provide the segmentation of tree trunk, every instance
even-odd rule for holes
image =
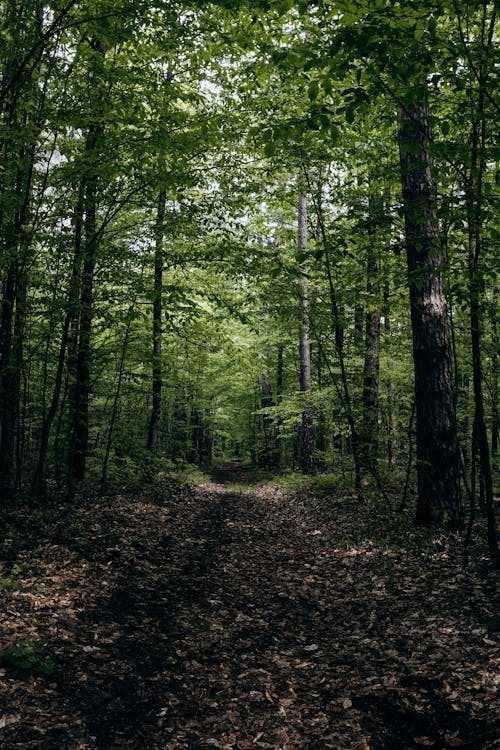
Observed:
[[[311,353],[309,315],[309,282],[306,274],[300,271],[298,282],[299,304],[299,351],[300,373],[300,391],[307,396],[311,391]],[[314,454],[315,448],[315,437],[311,406],[306,401],[302,413],[302,419],[297,438],[297,465],[304,474],[314,474],[316,470]],[[302,188],[298,200],[298,221],[297,248],[299,252],[305,252],[307,248],[307,198]]]
[[[74,418],[72,448],[70,456],[70,472],[71,480],[77,483],[82,482],[85,474],[89,435],[90,366],[91,344],[91,334],[94,294],[93,290],[97,240],[96,235],[96,187],[93,180],[86,188],[85,209],[85,235],[86,239],[81,282],[80,313],[78,332],[78,346],[76,372],[74,391]]]
[[[259,465],[269,468],[279,466],[279,451],[277,431],[277,427],[274,419],[269,413],[264,413],[262,425],[263,427],[263,444],[259,459]],[[264,351],[264,357],[266,368],[264,372],[261,376],[261,408],[265,410],[273,406],[275,402],[273,396],[271,369],[271,351],[270,347],[266,347]]]
[[[163,277],[163,240],[166,199],[166,193],[164,189],[159,193],[155,233],[154,283],[153,302],[153,344],[152,367],[152,410],[149,424],[147,444],[147,450],[153,452],[157,451],[161,425],[162,397],[162,364],[161,360],[162,350],[162,299]]]
[[[89,127],[85,150],[88,165],[83,176],[84,188],[84,229],[85,241],[83,253],[83,264],[81,277],[76,372],[73,392],[72,421],[68,467],[69,490],[71,495],[73,484],[82,482],[85,474],[89,437],[90,364],[91,352],[91,336],[94,295],[94,274],[98,244],[97,221],[97,196],[98,184],[97,167],[101,149],[101,142],[104,129],[101,113],[97,113],[94,120]],[[95,40],[91,44],[96,54],[95,63],[98,68],[98,58],[104,58],[106,48],[102,42]]]
[[[367,253],[367,280],[366,285],[368,309],[365,315],[365,349],[363,379],[362,417],[362,455],[367,467],[373,467],[377,464],[378,442],[379,389],[380,353],[380,331],[379,284],[380,263],[376,246],[375,229],[377,219],[372,205],[370,209],[369,224],[369,241]]]
[[[10,264],[4,285],[1,309],[0,342],[0,497],[5,498],[10,495],[12,484],[13,466],[14,424],[12,406],[12,369],[11,365],[12,353],[12,323],[14,315],[16,292],[17,265],[14,261]]]
[[[468,254],[471,341],[475,414],[474,425],[476,431],[481,473],[481,493],[484,497],[486,507],[489,554],[495,564],[500,565],[500,556],[494,512],[493,481],[484,407],[482,358],[481,353],[481,346],[483,319],[481,303],[481,297],[484,291],[481,271],[479,263],[482,247],[483,178],[485,167],[486,121],[484,104],[487,76],[483,58],[480,63],[478,79],[479,83],[477,102],[471,101],[473,115],[471,127],[470,171],[465,190],[468,230]],[[488,45],[492,44],[496,16],[493,10],[488,36]],[[482,42],[486,41],[486,7],[483,19]]]
[[[342,405],[349,427],[355,477],[355,488],[359,501],[363,500],[361,473],[360,441],[353,411],[344,353],[344,330],[343,311],[338,302],[329,253],[329,244],[325,228],[321,203],[318,201],[316,205],[317,217],[323,246],[328,285],[328,290],[330,302],[332,323],[334,331],[335,347],[339,362],[341,383],[339,386],[327,357],[324,356],[324,360]],[[340,436],[340,448],[342,451],[342,436]],[[322,343],[317,339],[320,349]]]
[[[492,421],[491,444],[491,452],[494,469],[496,467],[496,463],[498,451],[500,424],[499,401],[499,395],[500,391],[499,386],[499,360],[500,340],[498,332],[497,320],[498,312],[499,286],[497,283],[494,292],[494,306],[492,314],[492,338],[493,342],[491,359],[492,379],[491,397],[492,405]]]
[[[384,332],[387,337],[387,342],[386,346],[389,353],[389,363],[388,361],[389,374],[387,380],[388,420],[387,453],[388,467],[389,471],[393,471],[396,467],[397,463],[398,439],[396,390],[392,373],[392,363],[390,333],[391,332],[390,307],[390,291],[389,284],[387,281],[384,287]]]
[[[415,101],[407,97],[407,106],[398,108],[398,130],[404,211],[414,362],[416,413],[418,497],[416,522],[426,525],[443,525],[456,528],[461,522],[458,439],[452,378],[450,333],[442,281],[443,255],[438,233],[436,210],[436,190],[432,172],[432,160],[429,148],[428,110],[425,98],[418,98],[414,90]]]
[[[23,142],[17,150],[11,150],[5,141],[3,152],[6,174],[2,175],[0,212],[1,218],[1,254],[7,262],[7,270],[3,287],[3,294],[0,310],[0,495],[7,498],[12,492],[16,469],[15,462],[18,437],[18,420],[20,405],[20,391],[27,289],[27,257],[31,238],[29,228],[35,147]],[[22,132],[28,127],[25,116],[21,124],[15,122]]]
[[[63,324],[53,391],[50,405],[42,426],[38,459],[36,472],[33,484],[33,492],[36,497],[40,497],[44,493],[45,471],[51,430],[58,408],[64,377],[64,368],[71,328],[75,326],[77,315],[78,301],[81,276],[82,254],[83,247],[82,242],[84,203],[84,187],[82,179],[79,190],[74,222],[75,234],[72,272],[68,294],[67,308]]]
[[[100,494],[104,495],[107,488],[108,468],[111,451],[114,427],[118,416],[118,407],[121,394],[121,388],[125,366],[125,362],[128,350],[128,345],[133,317],[133,312],[135,305],[135,298],[131,304],[128,313],[125,333],[121,349],[116,388],[113,400],[113,404],[106,443],[105,453],[102,468],[100,488]]]

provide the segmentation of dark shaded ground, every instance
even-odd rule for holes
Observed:
[[[254,484],[258,483],[254,470],[251,465],[242,459],[237,458],[224,461],[219,463],[212,468],[211,475],[212,479],[216,482],[226,484],[232,483],[237,485]]]
[[[472,750],[496,748],[495,653],[498,638],[490,632],[492,591],[490,577],[461,573],[453,536],[432,541],[420,532],[406,531],[407,546],[367,539],[367,513],[346,496],[311,508],[266,485],[251,486],[251,474],[233,463],[219,467],[216,478],[250,484],[247,489],[212,483],[196,490],[171,484],[135,502],[125,497],[87,503],[53,527],[54,516],[40,516],[19,536],[20,518],[7,541],[3,577],[3,635],[7,645],[46,638],[45,653],[55,666],[53,675],[4,675],[0,682],[0,745],[3,750],[173,750],[185,748],[312,750],[395,750],[460,747]],[[379,510],[381,523],[392,523]]]

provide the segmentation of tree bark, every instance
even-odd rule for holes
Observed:
[[[369,227],[369,241],[367,253],[367,278],[366,285],[368,308],[365,314],[365,349],[363,379],[362,418],[362,455],[367,466],[375,466],[377,462],[378,444],[380,347],[380,329],[379,284],[380,262],[376,245],[375,228],[377,222],[376,213],[373,209],[373,198],[370,205]]]
[[[277,427],[275,420],[270,414],[264,412],[262,421],[263,433],[263,444],[259,459],[259,465],[268,468],[279,466],[279,449]],[[265,410],[275,405],[273,394],[271,367],[271,348],[267,345],[264,351],[265,370],[261,376],[261,407]]]
[[[105,494],[107,488],[108,472],[108,468],[112,445],[113,433],[117,419],[119,402],[121,395],[121,389],[124,372],[129,340],[133,317],[133,312],[135,304],[135,298],[131,304],[128,313],[125,333],[121,349],[116,388],[114,394],[111,414],[101,475],[100,492],[101,496]]]
[[[74,252],[71,277],[68,294],[67,308],[62,327],[57,365],[51,401],[42,426],[38,459],[35,477],[33,483],[33,494],[39,498],[44,492],[45,472],[50,437],[54,420],[58,409],[64,377],[64,368],[71,328],[76,324],[81,273],[83,247],[82,243],[84,202],[84,185],[82,180],[79,190],[74,223],[75,236],[74,241]]]
[[[300,389],[303,394],[310,394],[312,385],[311,378],[311,351],[309,317],[309,283],[307,275],[301,271],[298,280],[299,308],[299,352],[300,374]],[[314,454],[315,448],[315,438],[311,404],[305,403],[302,413],[302,418],[297,440],[297,465],[304,474],[314,474],[316,470]],[[297,248],[299,252],[305,252],[307,248],[307,198],[301,187],[298,202],[298,219]]]
[[[153,341],[152,364],[152,410],[149,424],[147,444],[147,450],[153,453],[157,451],[161,427],[162,395],[162,305],[163,275],[163,244],[164,224],[166,204],[166,193],[164,189],[159,192],[155,233],[154,283],[153,300]]]
[[[481,475],[481,492],[484,496],[487,517],[488,546],[491,559],[496,565],[500,565],[500,555],[494,511],[494,500],[492,471],[486,424],[483,389],[482,342],[483,314],[481,300],[484,289],[479,264],[482,246],[483,177],[485,168],[486,123],[485,110],[485,101],[487,74],[483,60],[480,61],[478,80],[479,86],[476,103],[471,96],[472,117],[471,130],[470,169],[465,191],[468,231],[468,250],[470,324],[475,415],[474,426],[477,437]],[[492,45],[496,16],[494,10],[489,25],[489,32],[486,36],[486,5],[482,29],[482,42]]]
[[[491,453],[492,457],[493,468],[496,468],[496,463],[498,451],[500,424],[499,401],[499,361],[500,341],[497,322],[498,311],[499,287],[497,283],[494,292],[494,306],[492,316],[492,338],[493,342],[491,359],[492,379],[491,395],[492,409]]]
[[[461,522],[458,439],[452,378],[450,333],[442,281],[443,255],[438,233],[436,209],[436,190],[432,172],[433,165],[429,147],[428,110],[425,98],[412,91],[405,105],[398,108],[398,131],[404,212],[413,345],[416,411],[418,496],[416,521],[424,525],[443,525],[456,528]]]
[[[392,357],[390,336],[391,332],[390,307],[390,293],[389,282],[384,285],[384,332],[387,337],[387,341],[386,345],[389,355],[389,360],[388,364],[389,370],[387,381],[388,417],[387,454],[388,467],[389,471],[393,471],[396,467],[397,463],[398,439],[397,420],[397,409],[396,390],[392,373]]]
[[[85,148],[87,164],[83,177],[84,189],[84,228],[85,242],[83,252],[83,261],[81,278],[77,351],[76,358],[76,371],[73,391],[70,448],[68,459],[68,475],[69,489],[70,495],[74,484],[84,480],[88,452],[89,434],[90,371],[91,361],[91,337],[94,295],[94,276],[98,244],[97,221],[97,202],[98,180],[97,166],[99,157],[104,126],[101,110],[98,108],[94,115],[94,120],[89,127]],[[105,57],[105,46],[100,40],[94,40],[91,45],[96,54],[95,60],[96,72],[99,66],[98,60]]]
[[[20,388],[23,353],[23,343],[27,289],[27,257],[31,238],[29,228],[35,148],[24,141],[13,150],[6,141],[2,144],[5,172],[2,176],[0,186],[0,250],[7,266],[0,309],[0,496],[7,497],[12,493],[14,477],[16,473],[16,446],[18,439],[18,421],[20,406]],[[19,121],[19,113],[11,113],[10,127],[19,127],[22,139],[28,125],[26,115]]]
[[[81,281],[80,314],[78,332],[78,346],[76,372],[74,391],[74,415],[72,449],[70,455],[70,476],[72,481],[78,483],[83,480],[85,473],[89,436],[90,365],[91,347],[91,334],[93,311],[94,291],[93,287],[97,245],[96,228],[96,181],[91,177],[85,191],[85,246]]]

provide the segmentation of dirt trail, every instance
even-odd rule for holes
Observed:
[[[370,544],[336,544],[334,528],[292,498],[263,484],[237,488],[212,482],[194,492],[179,490],[177,496],[157,496],[132,504],[125,499],[87,509],[79,521],[89,532],[67,562],[61,542],[46,545],[45,575],[53,587],[51,602],[32,604],[37,633],[46,636],[56,669],[52,678],[30,677],[28,683],[9,678],[10,706],[2,708],[6,716],[19,716],[0,731],[2,750],[164,750],[218,748],[222,750],[268,748],[279,750],[389,750],[461,747],[471,750],[493,749],[495,737],[492,670],[484,658],[484,634],[470,616],[433,597],[429,587],[446,585],[436,574],[415,581],[414,559]],[[27,565],[37,551],[25,552]],[[18,596],[18,609],[27,600]],[[423,614],[421,596],[428,606]]]

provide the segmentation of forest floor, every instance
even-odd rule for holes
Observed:
[[[347,492],[319,499],[293,496],[268,483],[246,483],[236,473],[222,470],[212,481],[197,487],[169,482],[145,491],[143,495],[88,499],[69,509],[56,505],[35,511],[21,508],[9,513],[0,566],[0,747],[4,750],[171,750],[217,748],[221,750],[400,750],[439,749],[492,750],[499,735],[495,680],[498,675],[498,621],[493,613],[494,577],[476,542],[469,571],[463,572],[459,536],[414,529],[408,519],[371,504],[360,505]]]

